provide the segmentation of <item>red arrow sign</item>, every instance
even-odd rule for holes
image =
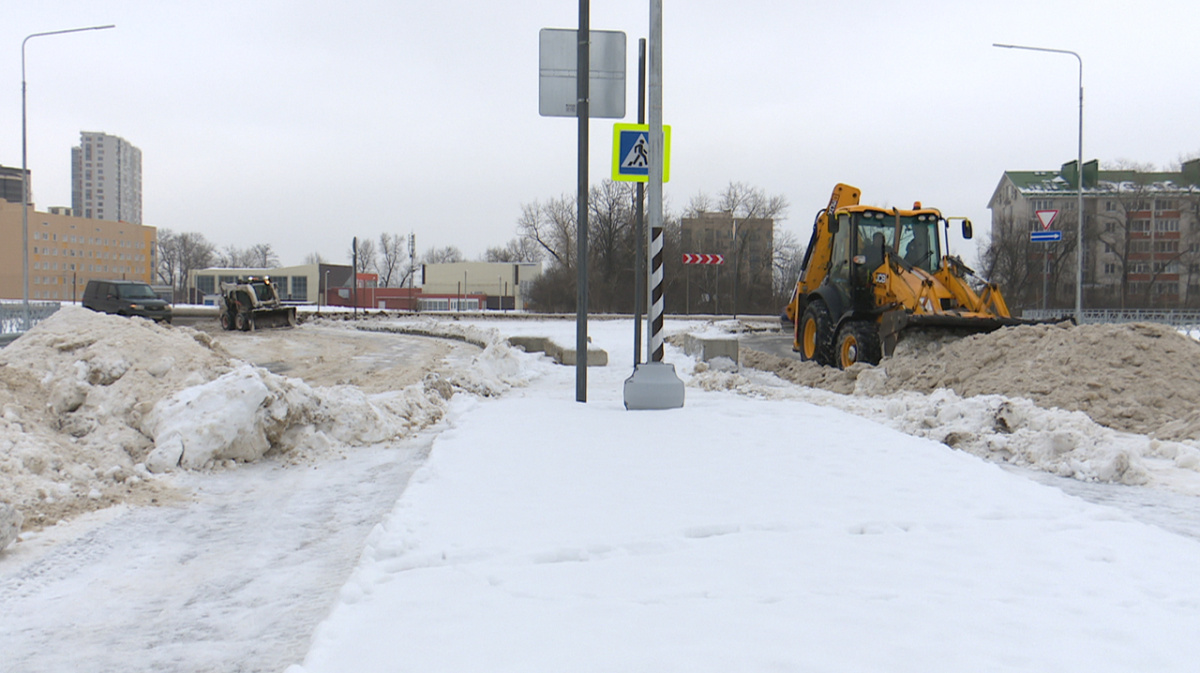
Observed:
[[[682,255],[682,264],[724,264],[724,259],[723,255],[717,254],[688,254],[686,253]]]

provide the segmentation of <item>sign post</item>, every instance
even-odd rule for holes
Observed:
[[[1062,232],[1049,230],[1050,226],[1058,215],[1059,210],[1037,210],[1036,215],[1044,231],[1039,232],[1035,231],[1031,232],[1031,242],[1055,242],[1061,240]],[[1043,310],[1047,310],[1048,302],[1048,282],[1050,273],[1049,260],[1049,247],[1044,249],[1043,290]]]
[[[587,283],[588,229],[587,221],[588,205],[588,122],[591,117],[623,118],[625,114],[625,34],[620,32],[590,30],[590,0],[579,0],[579,30],[543,29],[539,36],[539,111],[542,116],[576,117],[578,126],[577,149],[578,165],[577,226],[577,300],[576,369],[576,398],[578,402],[586,402],[587,378],[587,315],[588,293]]]
[[[664,349],[663,320],[665,301],[663,294],[663,211],[662,185],[664,176],[664,145],[662,117],[662,0],[650,0],[649,71],[648,188],[647,193],[650,236],[649,248],[650,266],[650,296],[648,315],[648,362],[635,366],[634,372],[624,385],[624,404],[628,410],[670,409],[683,407],[685,396],[684,384],[675,373],[674,366],[662,361]]]

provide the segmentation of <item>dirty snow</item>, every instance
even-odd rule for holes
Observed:
[[[630,321],[595,321],[590,330],[611,366],[592,369],[589,405],[573,402],[573,370],[506,346],[499,335],[537,335],[573,344],[571,321],[371,321],[367,329],[444,335],[483,347],[470,357],[391,391],[374,379],[375,394],[347,384],[319,385],[248,364],[226,352],[266,336],[219,336],[131,321],[67,312],[57,327],[0,356],[5,398],[0,439],[24,448],[25,427],[54,440],[75,413],[97,420],[92,431],[29,454],[77,512],[100,505],[81,491],[100,482],[94,456],[70,453],[80,445],[103,451],[90,432],[135,432],[139,449],[123,449],[136,484],[176,495],[170,506],[109,508],[106,521],[69,536],[70,524],[29,531],[0,560],[0,632],[14,670],[220,670],[275,671],[292,661],[296,671],[357,670],[762,670],[1193,670],[1200,584],[1179,570],[1200,563],[1200,544],[999,470],[968,453],[1101,483],[1106,480],[1186,491],[1196,473],[1187,456],[1192,444],[1117,431],[1077,411],[1044,408],[1023,397],[888,390],[886,367],[819,373],[843,392],[796,386],[770,373],[726,362],[698,363],[671,347],[667,355],[689,387],[687,405],[677,412],[626,412],[619,394],[632,362]],[[403,457],[383,490],[376,481],[396,443],[356,444],[433,427],[428,459]],[[140,355],[111,354],[92,343],[62,350],[63,334],[90,332],[132,338]],[[176,382],[155,344],[165,334],[176,363],[197,343],[210,365]],[[142,375],[166,384],[113,420],[101,418],[96,406],[136,395]],[[4,453],[5,488],[30,480],[30,470]],[[673,332],[721,327],[669,320]],[[162,450],[163,474],[139,468]],[[358,501],[369,485],[375,492],[370,507]],[[64,371],[83,384],[58,387]]]
[[[468,410],[468,416],[435,438],[431,454],[391,513],[372,533],[356,569],[303,659],[289,673],[340,671],[646,671],[813,670],[1192,671],[1200,651],[1193,632],[1200,621],[1200,580],[1183,570],[1200,561],[1200,542],[1139,523],[1120,511],[1066,496],[945,445],[882,427],[908,415],[910,403],[931,426],[974,418],[1052,432],[1064,415],[1038,416],[1017,399],[1008,411],[967,405],[955,392],[879,397],[805,390],[726,361],[703,366],[669,347],[666,356],[688,385],[684,409],[630,413],[621,407],[621,383],[630,370],[626,323],[594,323],[589,330],[615,365],[589,370],[589,404],[573,402],[573,369],[559,367],[529,386]],[[568,325],[503,325],[504,331],[550,336],[569,343]],[[1029,441],[1028,459],[1055,466],[1064,443],[1052,439],[1041,449]],[[1109,475],[1100,456],[1082,456],[1097,480]],[[883,420],[876,424],[833,408],[858,404],[857,412]],[[1082,413],[1058,411],[1100,428]]]
[[[510,385],[498,377],[506,374],[483,367],[442,377],[436,370],[411,385],[372,394],[352,385],[316,386],[242,362],[220,344],[244,336],[238,333],[216,338],[202,331],[110,316],[67,305],[0,353],[0,502],[11,507],[0,510],[0,532],[11,529],[19,512],[27,529],[37,529],[78,514],[119,503],[158,503],[182,496],[169,483],[153,475],[178,469],[219,468],[276,454],[294,463],[351,447],[404,438],[440,419],[456,384],[474,392],[497,394]],[[506,344],[489,342],[484,361],[502,359]],[[495,337],[482,333],[480,343]]]
[[[1154,482],[1192,495],[1200,492],[1200,344],[1176,331],[1157,325],[1023,326],[959,339],[908,339],[877,367],[858,365],[844,371],[748,350],[740,356],[744,367],[767,371],[810,388],[779,387],[768,382],[755,382],[749,372],[704,372],[696,384],[707,387],[737,389],[750,394],[799,396],[879,420],[905,432],[929,438],[988,459],[1025,466],[1076,479],[1138,484]]]

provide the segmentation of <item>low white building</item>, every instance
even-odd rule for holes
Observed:
[[[468,298],[479,297],[479,309],[498,309],[525,310],[525,298],[530,291],[532,284],[542,273],[542,263],[526,263],[459,262],[422,265],[422,290],[421,309],[426,310],[453,310],[451,298],[461,297],[460,304],[467,303]]]

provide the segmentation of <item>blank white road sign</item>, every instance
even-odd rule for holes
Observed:
[[[576,76],[578,53],[577,30],[544,28],[539,34],[539,113],[543,116],[577,117],[577,81]],[[626,34],[619,31],[590,31],[589,60],[589,85],[588,118],[625,118],[626,69]]]

